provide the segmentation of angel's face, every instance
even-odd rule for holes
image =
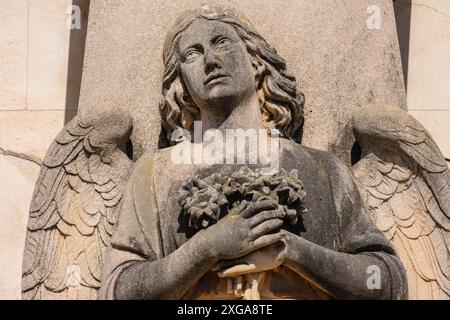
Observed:
[[[255,72],[245,45],[235,30],[231,25],[218,21],[196,20],[184,31],[179,43],[178,49],[180,60],[181,77],[192,100],[201,110],[213,106],[227,106],[231,99],[242,98],[256,92],[255,85]]]

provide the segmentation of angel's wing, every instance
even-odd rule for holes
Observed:
[[[100,284],[100,276],[105,248],[109,245],[110,238],[125,184],[132,162],[120,148],[128,140],[132,130],[132,122],[129,115],[117,114],[99,114],[89,119],[83,118],[79,115],[67,124],[52,143],[43,162],[31,203],[24,255],[22,279],[22,295],[24,299],[96,299],[96,290]]]
[[[357,112],[353,118],[354,133],[362,151],[362,159],[354,165],[353,172],[360,186],[364,199],[375,222],[393,243],[405,267],[407,274],[410,299],[450,299],[450,172],[444,158],[439,149],[429,134],[419,122],[402,110],[396,108],[366,107]]]

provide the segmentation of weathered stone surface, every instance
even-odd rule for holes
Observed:
[[[410,36],[409,42],[408,95],[407,101],[409,110],[416,111],[432,111],[440,110],[445,111],[450,111],[450,62],[449,58],[450,46],[450,2],[445,0],[436,0],[432,1],[424,0],[411,0],[411,9]],[[447,121],[447,136],[450,136],[450,132]],[[425,116],[438,118],[437,113],[430,116]],[[442,123],[442,120],[436,124]]]
[[[2,61],[2,68],[0,72],[0,110],[13,110],[26,108],[44,110],[64,110],[66,95],[67,76],[70,30],[67,26],[68,15],[67,10],[72,5],[72,0],[54,1],[50,0],[38,1],[30,1],[24,0],[12,1],[2,0],[0,4],[0,14],[4,28],[0,35],[0,61]]]
[[[26,227],[28,219],[29,202],[31,198],[40,167],[35,163],[15,157],[0,155],[0,181],[3,181],[0,185],[0,251],[0,299],[20,299],[21,287],[21,274]]]
[[[30,202],[40,164],[51,142],[56,136],[64,124],[64,110],[66,94],[68,54],[69,46],[69,30],[66,23],[69,17],[67,10],[72,1],[68,0],[44,0],[40,1],[20,0],[14,1],[0,0],[0,18],[1,22],[0,43],[0,167],[1,174],[0,221],[0,298],[20,298],[21,269],[23,254],[23,245]],[[45,111],[56,109],[60,111]]]
[[[449,128],[450,120],[450,110],[445,111],[436,110],[438,111],[424,110],[410,111],[408,112],[413,116],[429,131],[431,135],[435,140],[443,154],[447,159],[450,159],[450,126]]]
[[[28,39],[27,28],[27,1],[22,0],[16,1],[0,0],[0,19],[2,22],[2,32],[0,32],[0,59],[2,67],[0,69],[0,110],[10,110],[21,109],[26,106],[27,68],[27,43]]]
[[[360,184],[364,199],[373,219],[379,228],[393,244],[407,271],[409,299],[439,299],[450,300],[450,259],[449,246],[450,234],[448,230],[450,226],[450,171],[442,154],[425,128],[405,111],[396,108],[386,109],[386,107],[365,107],[357,112],[354,117],[354,133],[364,156],[353,168],[353,172]]]
[[[428,1],[424,0],[411,0],[411,15],[408,60],[408,99],[407,103],[410,114],[417,118],[431,134],[446,158],[450,160],[450,131],[449,127],[450,115],[450,62],[448,58],[450,33],[450,2],[443,0]]]
[[[0,240],[0,299],[20,299],[21,276],[24,242],[30,202],[38,175],[41,162],[51,142],[55,137],[63,125],[64,117],[64,111],[45,112],[41,111],[2,111],[0,115],[0,178],[2,182],[0,186],[0,232],[2,236]]]
[[[368,103],[395,105],[406,109],[406,103],[392,2],[388,0],[338,1],[327,0],[314,2],[306,0],[291,2],[287,6],[285,1],[236,1],[224,1],[223,3],[244,13],[287,61],[288,68],[297,78],[306,97],[306,119],[304,145],[332,151],[348,162],[353,139],[348,123],[352,110]],[[113,2],[91,1],[90,19],[80,104],[81,112],[92,112],[99,108],[121,108],[129,110],[135,120],[135,129],[133,137],[137,157],[145,150],[154,149],[159,131],[158,105],[160,97],[162,72],[161,51],[164,35],[179,12],[196,7],[205,1],[190,0],[170,2],[160,0],[151,2],[121,0]],[[381,15],[381,29],[367,29],[368,7],[375,4],[379,6]]]
[[[92,119],[76,117],[69,122],[58,137],[53,141],[43,162],[35,193],[30,205],[30,214],[24,252],[22,286],[24,299],[95,299],[100,278],[104,253],[109,241],[116,218],[120,201],[131,164],[131,160],[116,146],[128,140],[131,132],[131,119],[110,111],[110,114]]]
[[[42,160],[51,142],[56,136],[63,126],[64,122],[64,111],[12,111],[8,112],[0,112],[0,148],[6,151],[17,153],[36,159]]]
[[[28,27],[29,31],[28,44],[28,76],[27,105],[28,109],[51,110],[64,110],[66,102],[66,93],[69,50],[70,28],[66,25],[69,18],[67,11],[72,4],[72,0],[59,0],[57,1],[28,1],[29,5],[29,16]]]

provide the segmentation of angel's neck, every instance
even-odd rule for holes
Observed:
[[[256,94],[240,101],[236,104],[231,106],[229,105],[223,108],[215,108],[201,113],[202,128],[203,134],[208,130],[212,129],[216,129],[220,131],[224,134],[227,129],[241,129],[245,130],[252,129],[258,130],[264,128],[260,108],[259,101]]]

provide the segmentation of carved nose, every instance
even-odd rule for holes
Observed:
[[[210,73],[217,68],[220,69],[220,62],[214,51],[208,48],[205,53],[205,73],[208,74]]]

